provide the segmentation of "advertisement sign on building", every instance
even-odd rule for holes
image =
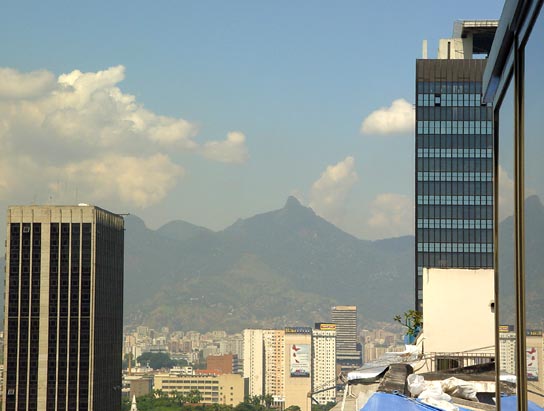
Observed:
[[[311,368],[311,357],[310,353],[311,345],[309,344],[292,344],[290,350],[290,373],[291,377],[309,377]]]
[[[311,327],[285,327],[285,333],[288,334],[311,334],[312,330]]]
[[[531,381],[538,381],[538,355],[536,347],[527,347],[526,351],[527,361],[527,379]]]
[[[322,331],[336,331],[336,324],[332,323],[316,323],[316,327],[315,328]]]

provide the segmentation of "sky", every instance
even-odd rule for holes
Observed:
[[[2,5],[0,24],[0,209],[12,204],[94,204],[118,213],[132,213],[143,219],[148,227],[157,228],[171,220],[181,220],[220,231],[239,219],[282,207],[291,194],[318,214],[359,238],[374,239],[413,234],[414,148],[414,111],[415,59],[421,57],[422,40],[428,40],[430,58],[435,56],[439,38],[450,37],[455,19],[499,19],[504,2],[492,0],[444,2],[415,0],[411,2],[329,1],[182,0],[176,1],[12,2]],[[2,212],[0,224],[6,223]]]

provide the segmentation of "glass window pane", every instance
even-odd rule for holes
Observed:
[[[543,76],[544,70],[544,17],[542,13],[535,24],[525,51],[525,175],[525,264],[526,292],[526,317],[528,333],[526,339],[527,359],[528,399],[543,407],[544,379],[542,340],[542,325],[544,309],[544,299],[542,295],[544,288],[544,267],[542,253],[544,246],[544,209],[542,202],[544,195],[544,123],[543,108],[544,80]]]
[[[514,221],[513,217],[514,205],[514,89],[511,82],[498,114],[499,125],[498,134],[498,202],[498,249],[499,299],[496,309],[500,326],[499,330],[500,352],[500,373],[515,375],[516,369],[515,364],[515,335],[514,331],[515,317],[514,263]]]

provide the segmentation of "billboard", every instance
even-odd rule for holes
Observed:
[[[311,327],[285,327],[285,333],[288,334],[311,334],[312,330]]]
[[[290,377],[309,377],[311,368],[311,344],[292,344],[290,348]]]
[[[527,379],[530,381],[538,381],[538,355],[536,347],[527,347],[526,351],[527,365]]]
[[[323,331],[335,331],[336,329],[336,324],[332,323],[316,323],[315,326],[315,328],[320,330]]]

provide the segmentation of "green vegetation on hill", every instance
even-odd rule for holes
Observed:
[[[218,233],[189,225],[172,223],[156,231],[149,230],[134,215],[126,219],[126,323],[134,325],[143,323],[152,327],[168,326],[172,329],[193,329],[203,331],[215,329],[222,329],[232,332],[251,327],[280,327],[288,325],[307,325],[314,321],[327,321],[332,304],[357,304],[364,319],[387,320],[412,302],[412,292],[413,238],[409,237],[375,242],[360,240],[344,232],[315,214],[310,208],[304,207],[294,198],[290,198],[284,208],[238,221],[230,227]],[[386,307],[376,302],[389,301]]]

